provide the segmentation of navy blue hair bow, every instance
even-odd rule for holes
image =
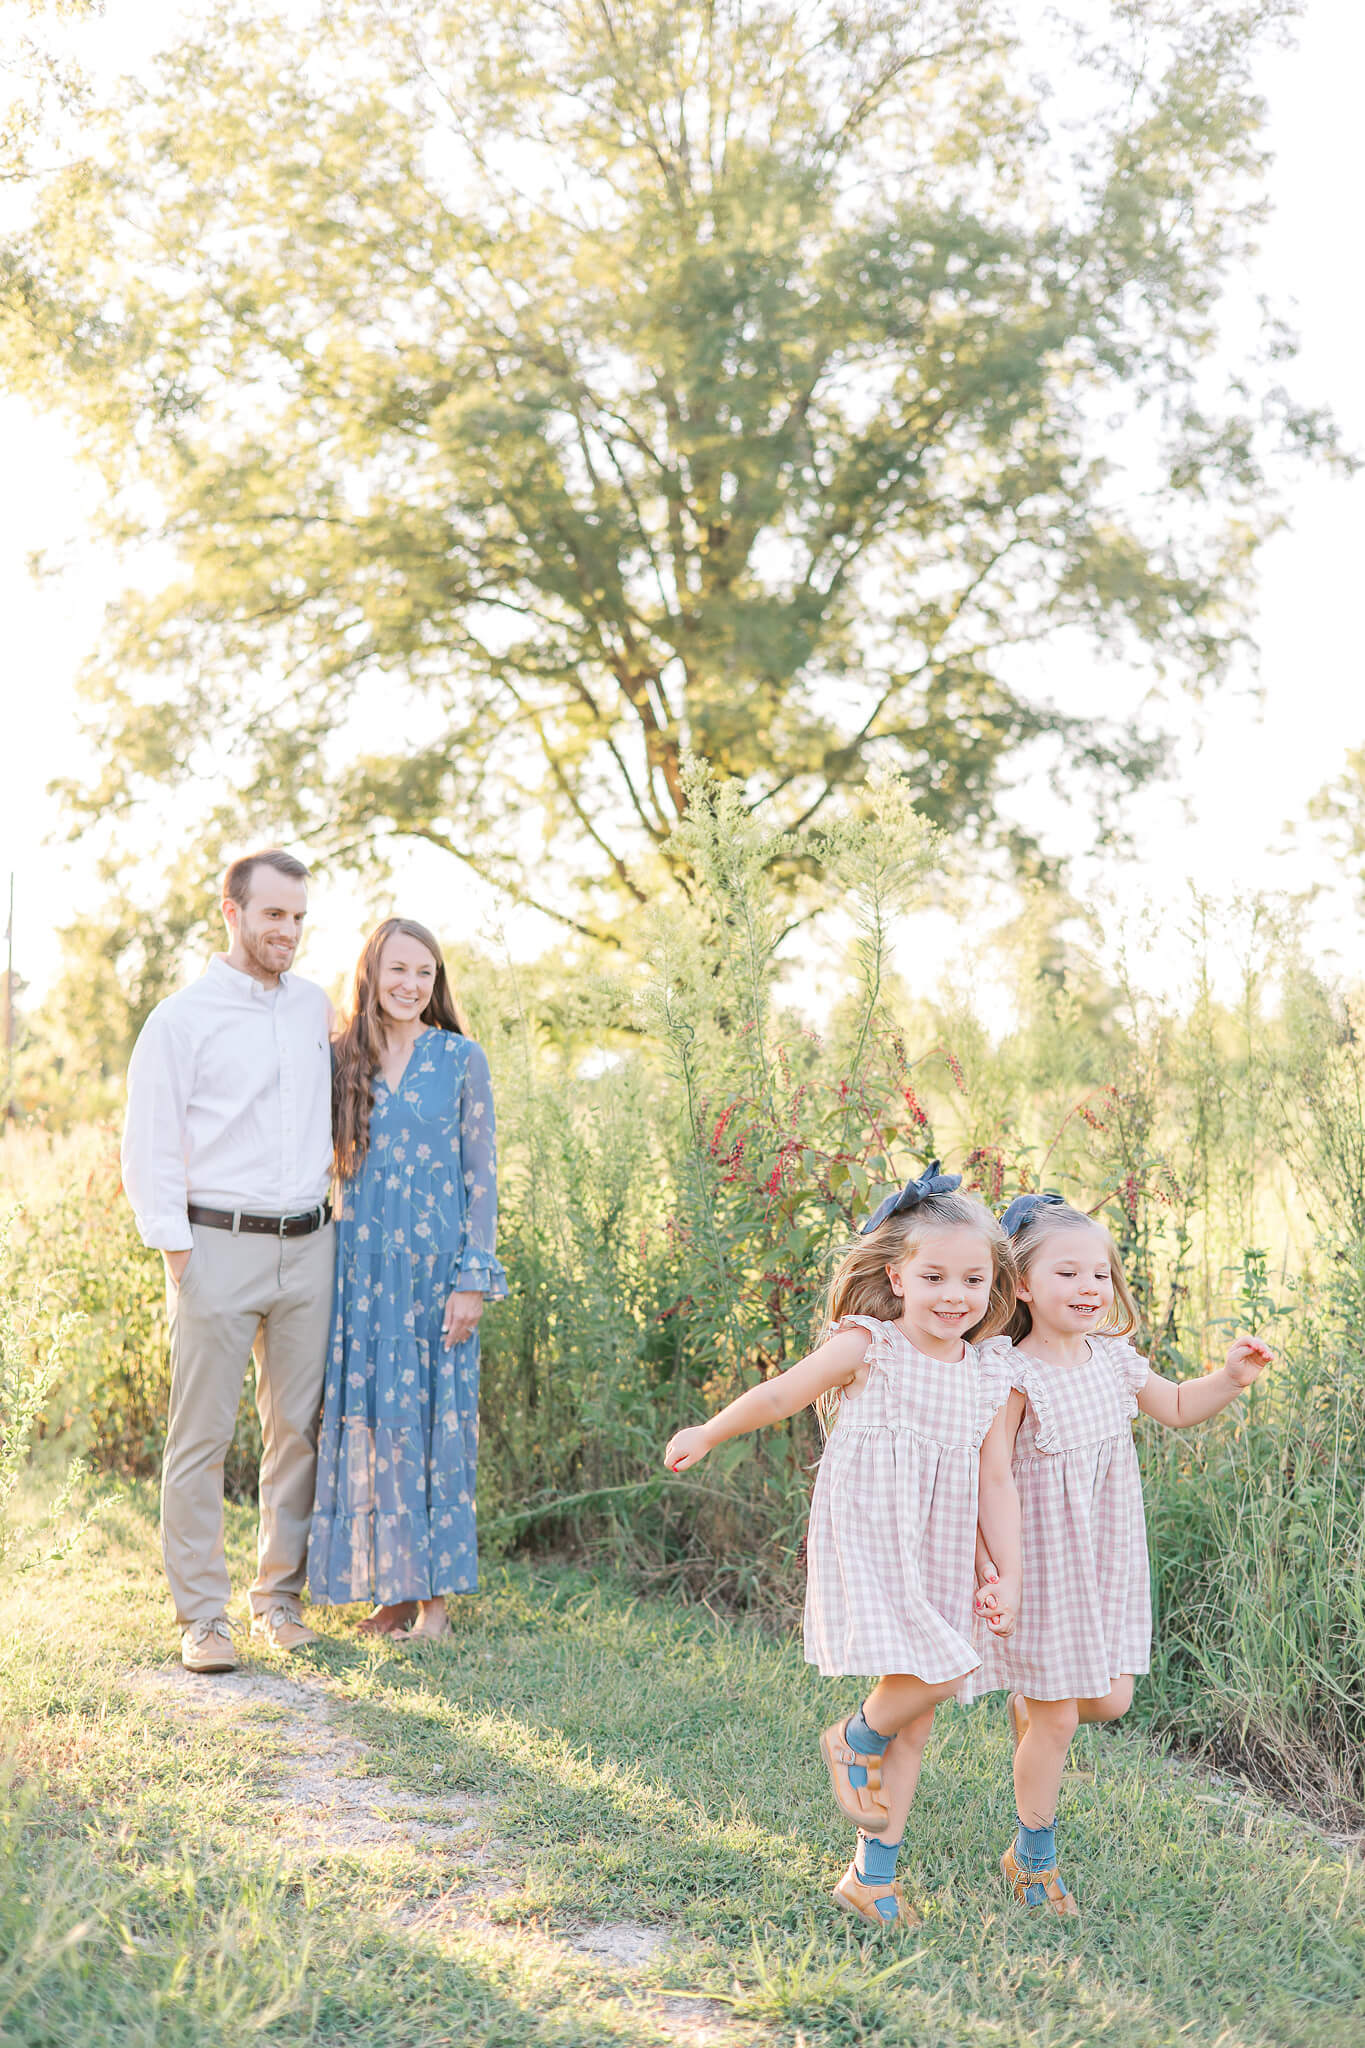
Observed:
[[[954,1191],[961,1185],[961,1175],[944,1175],[940,1169],[941,1162],[934,1159],[920,1178],[911,1178],[899,1192],[884,1199],[872,1215],[861,1227],[861,1234],[870,1234],[892,1215],[911,1212],[929,1197]]]
[[[1002,1228],[1009,1237],[1015,1235],[1025,1222],[1039,1207],[1056,1205],[1065,1206],[1065,1198],[1055,1191],[1050,1190],[1039,1193],[1028,1193],[1017,1196],[1008,1206],[1000,1219]]]

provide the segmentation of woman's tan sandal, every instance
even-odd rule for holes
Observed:
[[[832,1897],[844,1909],[882,1930],[895,1925],[912,1926],[920,1924],[920,1917],[905,1899],[899,1879],[869,1884],[858,1877],[855,1862],[851,1862],[847,1870],[834,1889]],[[894,1898],[896,1909],[894,1914],[885,1914],[878,1910],[877,1900]]]
[[[845,1816],[867,1832],[879,1835],[888,1824],[889,1814],[881,1790],[881,1755],[863,1755],[853,1750],[846,1740],[846,1722],[840,1722],[825,1730],[820,1739],[820,1748],[830,1774],[835,1799]],[[849,1776],[850,1767],[862,1766],[866,1772],[866,1785],[854,1785]]]
[[[1012,1692],[1007,1695],[1007,1712],[1011,1728],[1014,1750],[1018,1749],[1028,1726],[1028,1716],[1027,1709],[1023,1696],[1017,1692]]]
[[[1056,1867],[1035,1871],[1025,1870],[1018,1862],[1012,1844],[1002,1855],[1000,1867],[1017,1903],[1043,1905],[1054,1914],[1064,1917],[1080,1917],[1080,1909],[1074,1897],[1062,1886]],[[1028,1891],[1040,1887],[1045,1896],[1040,1900],[1029,1902]]]

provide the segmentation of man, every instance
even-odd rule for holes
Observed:
[[[308,870],[285,851],[270,849],[234,861],[224,878],[222,907],[229,943],[197,981],[157,1005],[139,1036],[129,1067],[122,1177],[144,1242],[162,1251],[167,1277],[171,1380],[161,1506],[163,1557],[181,1631],[181,1660],[191,1671],[220,1672],[236,1668],[223,1537],[223,1468],[234,1430],[247,1356],[254,1348],[262,1436],[257,1574],[250,1592],[251,1632],[290,1652],[317,1639],[300,1612],[314,1484],[317,1427],[330,1318],[334,1249],[331,1219],[330,1004],[323,989],[289,972],[305,926]]]

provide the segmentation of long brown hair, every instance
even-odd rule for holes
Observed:
[[[1137,1306],[1128,1283],[1114,1239],[1103,1223],[1063,1202],[1048,1201],[1030,1210],[1012,1238],[1014,1261],[1019,1276],[1022,1280],[1045,1242],[1061,1230],[1082,1226],[1099,1232],[1107,1245],[1115,1302],[1098,1329],[1105,1334],[1127,1336],[1137,1329],[1139,1320]],[[1012,1344],[1020,1344],[1033,1329],[1031,1309],[1029,1303],[1017,1299],[1005,1331]]]
[[[857,1238],[842,1254],[832,1277],[827,1300],[827,1323],[831,1327],[850,1314],[865,1315],[886,1322],[900,1319],[905,1303],[891,1288],[887,1267],[909,1257],[930,1229],[962,1226],[978,1232],[989,1244],[992,1266],[990,1293],[984,1315],[965,1334],[972,1341],[994,1335],[1005,1329],[1015,1308],[1014,1271],[1010,1242],[993,1213],[979,1199],[956,1192],[928,1195],[914,1210],[891,1215],[873,1233]],[[816,1406],[822,1428],[828,1431],[837,1408],[837,1396],[822,1396]]]
[[[385,1025],[378,998],[380,961],[387,941],[397,933],[412,938],[429,951],[437,965],[431,995],[420,1016],[420,1023],[467,1036],[467,1027],[449,984],[440,943],[426,927],[414,920],[392,917],[383,921],[368,938],[357,961],[349,1016],[333,1042],[333,1126],[335,1170],[339,1178],[350,1179],[358,1172],[368,1152],[374,1078],[385,1046]]]

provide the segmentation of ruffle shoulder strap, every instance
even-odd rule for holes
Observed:
[[[1056,1454],[1062,1447],[1059,1425],[1047,1373],[1025,1352],[1011,1344],[1009,1351],[1010,1384],[1023,1392],[1036,1418],[1034,1444],[1037,1451],[1044,1454]]]
[[[868,1365],[885,1367],[894,1354],[895,1339],[892,1325],[873,1317],[859,1314],[850,1314],[842,1317],[829,1328],[828,1336],[856,1327],[866,1330],[869,1341],[864,1357]]]
[[[979,1447],[984,1440],[996,1415],[1007,1400],[1015,1384],[1013,1347],[1006,1336],[994,1336],[973,1347],[977,1359],[978,1393],[974,1442]]]
[[[1149,1362],[1140,1355],[1126,1338],[1107,1335],[1091,1342],[1098,1342],[1117,1379],[1126,1414],[1129,1420],[1135,1420],[1139,1412],[1137,1396],[1150,1373]]]

